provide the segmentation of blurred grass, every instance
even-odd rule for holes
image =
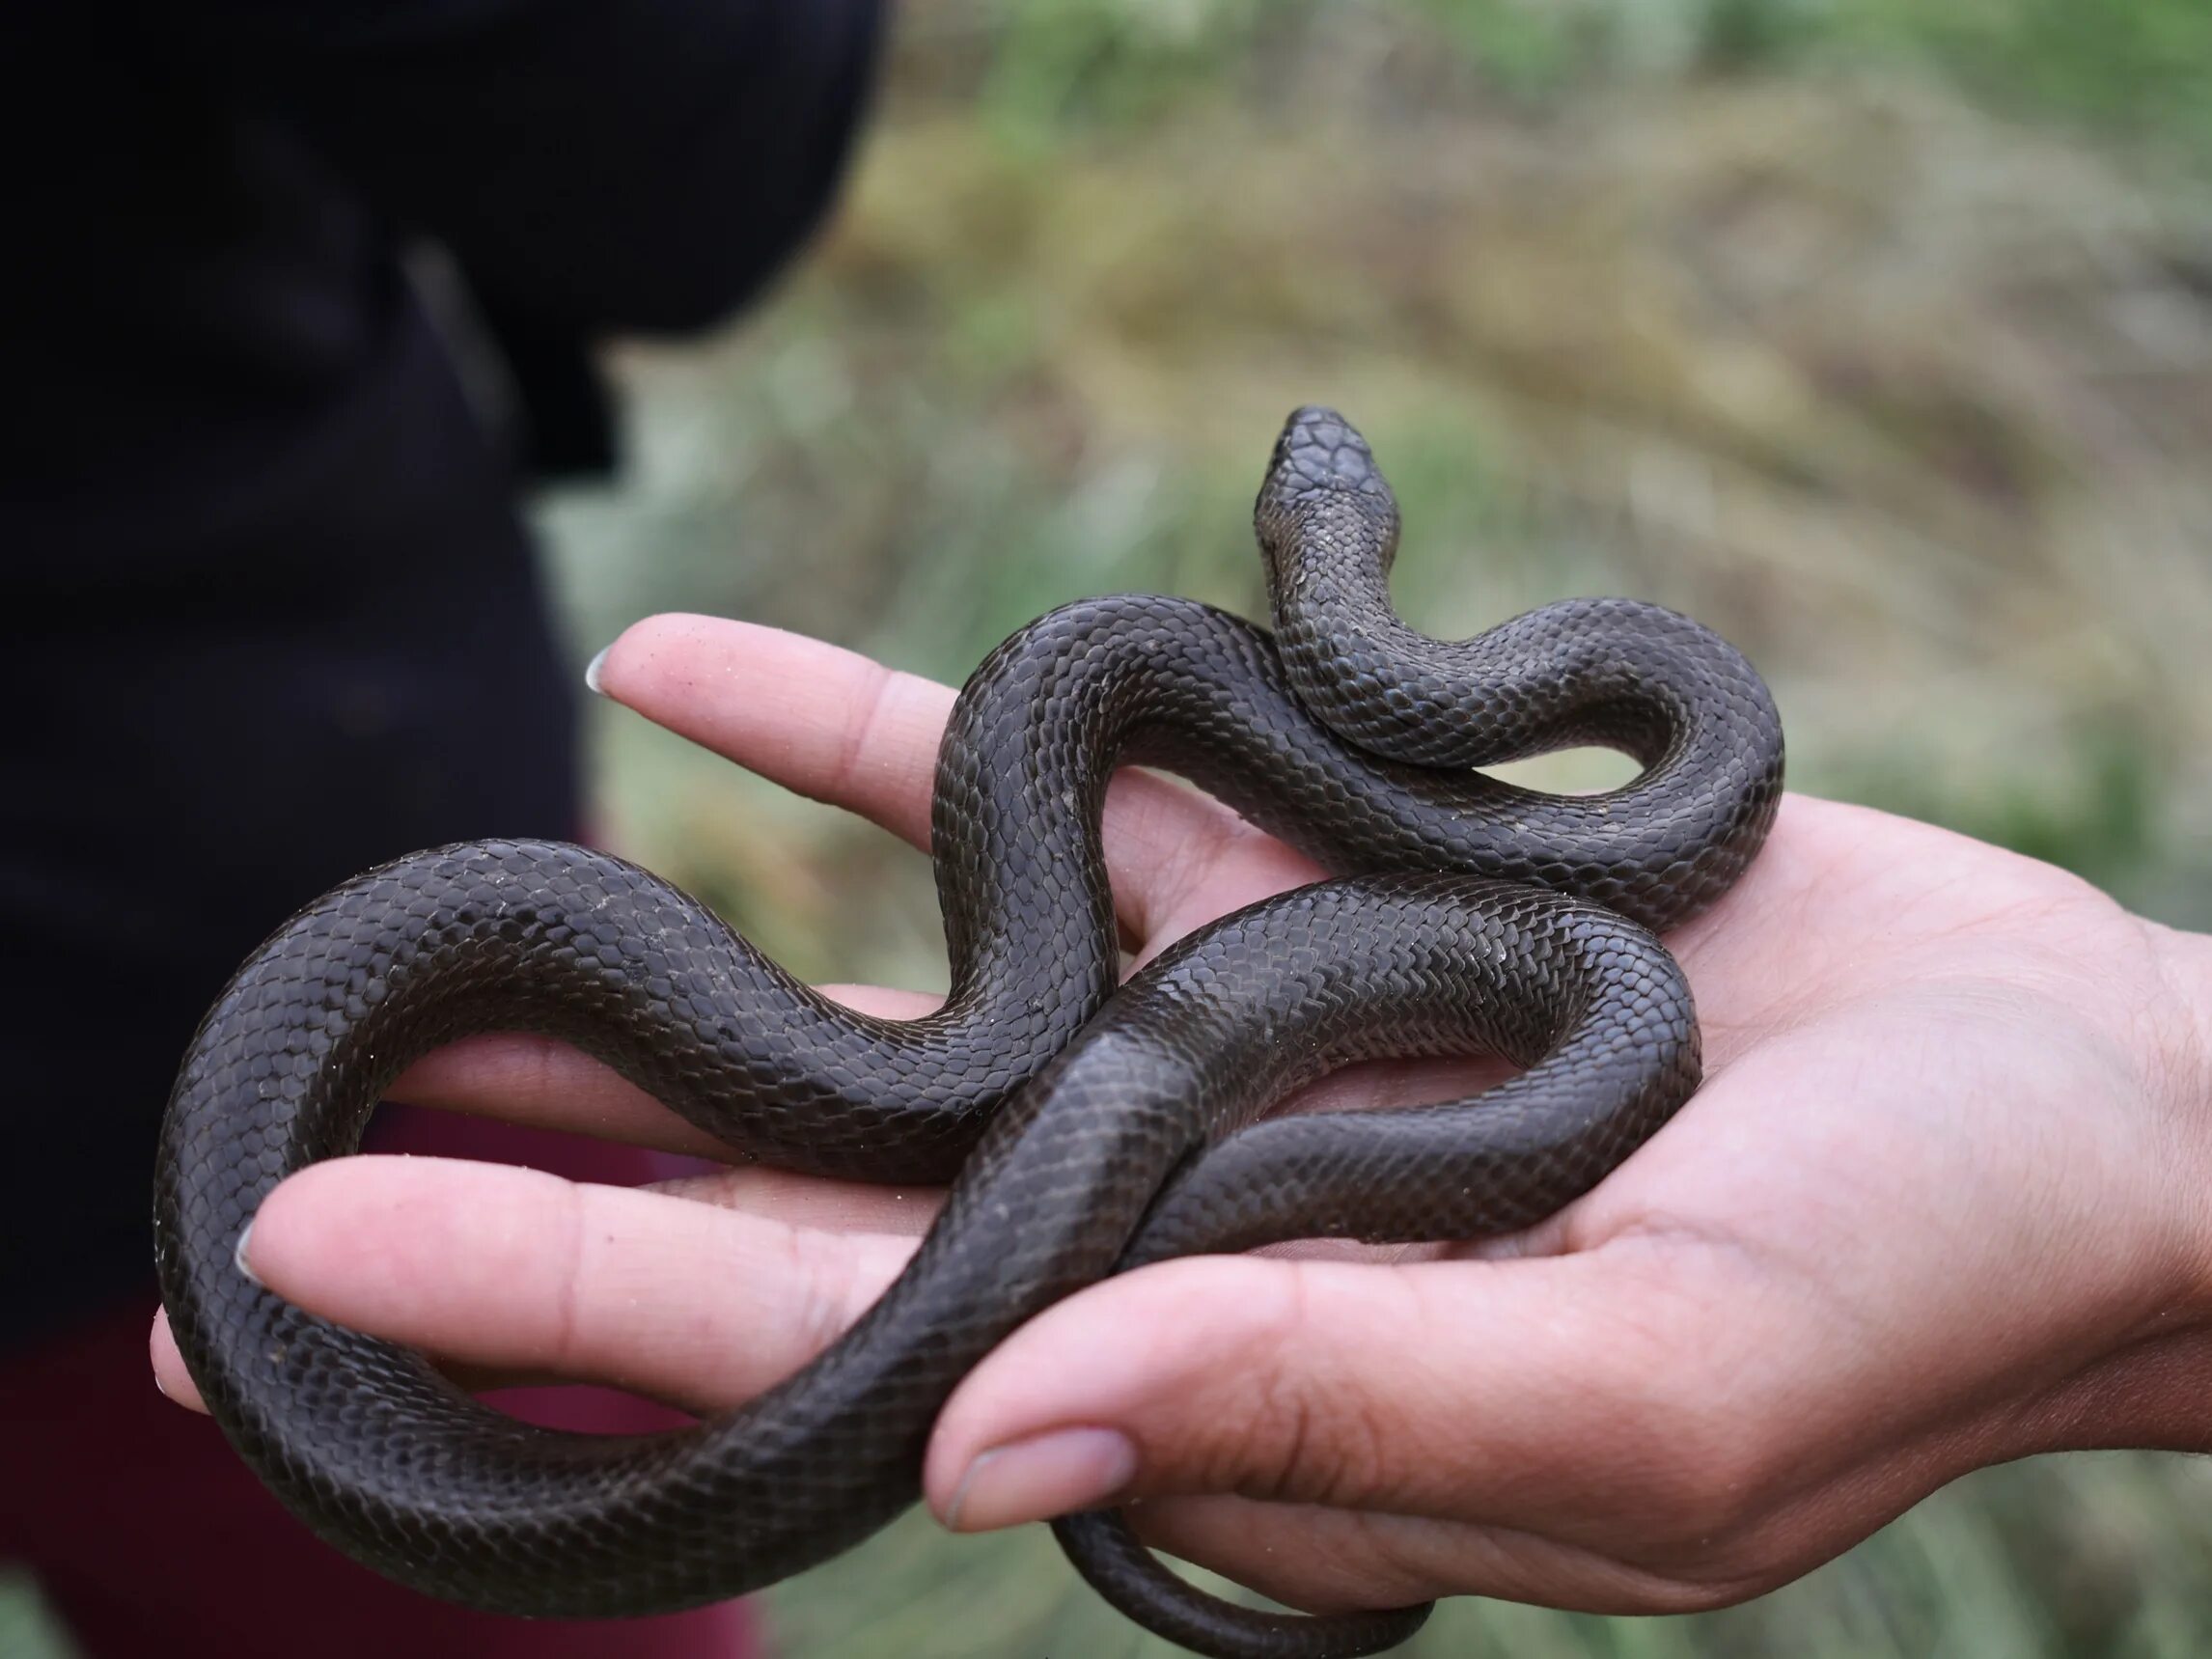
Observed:
[[[2212,1611],[2203,1592],[2203,1550],[2212,1539],[2212,1480],[2202,1463],[2102,1453],[1991,1470],[1944,1491],[1852,1553],[1763,1600],[1719,1613],[1680,1618],[1603,1618],[1471,1599],[1446,1603],[1403,1653],[1410,1659],[1767,1659],[1783,1654],[1839,1659],[1999,1659],[2092,1654],[2116,1659],[2176,1659],[2212,1650]],[[1182,1651],[1141,1633],[1074,1582],[1045,1530],[951,1542],[921,1516],[909,1516],[856,1555],[783,1586],[767,1598],[780,1651],[795,1659],[1168,1659]]]
[[[1277,423],[1297,401],[1335,401],[1368,429],[1401,498],[1407,529],[1396,594],[1414,622],[1449,635],[1569,593],[1632,592],[1691,610],[1749,649],[1783,703],[1797,787],[1889,805],[2066,865],[2171,921],[2212,923],[2212,681],[2201,666],[2212,617],[2212,215],[2208,13],[2166,0],[2086,9],[2016,0],[1930,9],[1887,0],[1523,3],[1077,0],[1054,6],[944,2],[905,13],[881,111],[840,222],[776,301],[710,350],[624,352],[638,467],[620,494],[563,498],[545,513],[582,650],[656,607],[706,609],[807,630],[952,681],[1037,611],[1088,593],[1150,588],[1258,611],[1248,505]],[[2212,1651],[2212,1476],[2193,1460],[2098,1453],[1989,1470],[1940,1494],[1841,1560],[1748,1607],[1688,1619],[1603,1619],[1472,1601],[1448,1606],[1408,1651],[1418,1656],[2189,1655]],[[601,709],[597,752],[612,832],[809,975],[942,985],[942,943],[921,857]],[[769,1595],[791,1659],[1167,1655],[1078,1587],[1044,1534],[951,1541],[913,1515],[877,1541]]]

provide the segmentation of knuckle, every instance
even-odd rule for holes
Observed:
[[[551,1254],[562,1265],[552,1277],[546,1349],[550,1367],[558,1374],[587,1369],[589,1324],[585,1315],[592,1232],[585,1190],[571,1183],[561,1183],[556,1225],[560,1241]]]
[[[1725,1563],[1730,1574],[1755,1543],[1761,1523],[1784,1498],[1803,1439],[1786,1413],[1760,1394],[1758,1357],[1726,1341],[1685,1343],[1683,1331],[1727,1332],[1731,1326],[1723,1310],[1685,1304],[1680,1284],[1655,1284],[1643,1318],[1618,1330],[1607,1381],[1607,1410],[1617,1423],[1635,1425],[1629,1485],[1647,1562],[1657,1564],[1698,1563],[1687,1588],[1702,1594],[1715,1580],[1707,1569]],[[1722,1273],[1714,1284],[1733,1285],[1734,1275]]]
[[[1294,1385],[1270,1390],[1266,1401],[1267,1435],[1237,1488],[1241,1496],[1347,1509],[1358,1509],[1388,1488],[1392,1432],[1361,1390],[1329,1387],[1309,1376]]]
[[[1756,1415],[1738,1410],[1720,1393],[1708,1390],[1700,1397],[1679,1396],[1652,1418],[1646,1489],[1650,1510],[1645,1537],[1651,1558],[1672,1563],[1698,1562],[1701,1568],[1726,1566],[1732,1574],[1772,1506],[1777,1464]],[[1702,1589],[1707,1579],[1700,1569],[1696,1584]]]
[[[798,1351],[807,1360],[824,1351],[840,1339],[853,1318],[860,1298],[852,1258],[842,1253],[815,1248],[818,1238],[795,1227],[784,1228],[784,1246],[791,1283],[799,1288],[794,1315]]]
[[[844,724],[836,736],[836,753],[829,770],[830,795],[837,800],[850,798],[860,788],[875,753],[877,735],[887,723],[898,686],[898,677],[888,668],[869,662],[866,685],[853,699]]]
[[[1405,1457],[1406,1425],[1380,1396],[1361,1366],[1346,1363],[1338,1344],[1321,1340],[1304,1263],[1283,1263],[1279,1292],[1260,1315],[1267,1336],[1252,1350],[1265,1356],[1256,1373],[1256,1409],[1248,1415],[1246,1430],[1222,1449],[1221,1489],[1258,1500],[1358,1508],[1396,1489],[1395,1468]]]

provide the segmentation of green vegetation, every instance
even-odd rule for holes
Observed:
[[[1355,29],[1416,23],[1489,94],[1532,104],[1601,83],[1762,71],[1798,73],[1854,68],[1937,74],[2004,112],[2198,152],[2212,141],[2212,12],[2191,0],[2134,0],[2095,7],[2056,0],[1965,0],[1940,7],[1900,0],[976,0],[935,9],[911,34],[977,41],[962,56],[982,67],[970,104],[982,120],[1027,125],[1038,138],[1065,138],[1154,119],[1190,101],[1248,94],[1281,63],[1338,38],[1348,14]]]

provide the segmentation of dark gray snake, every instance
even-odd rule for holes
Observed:
[[[318,1533],[356,1559],[429,1594],[523,1616],[615,1617],[666,1612],[752,1591],[854,1545],[916,1501],[926,1439],[953,1387],[1017,1325],[1091,1282],[1148,1260],[1306,1236],[1452,1240],[1524,1228],[1584,1193],[1656,1129],[1697,1085],[1700,1050],[1688,986],[1652,934],[1709,905],[1747,867],[1774,817],[1783,766],[1780,722],[1764,684],[1733,648],[1677,614],[1623,599],[1566,600],[1452,645],[1409,632],[1388,607],[1397,511],[1364,441],[1331,411],[1299,410],[1279,439],[1256,512],[1280,634],[1189,600],[1128,595],[1072,603],[1013,635],[968,680],[939,752],[931,843],[953,973],[943,1010],[906,1023],[857,1015],[798,983],[686,896],[618,858],[562,843],[501,841],[426,850],[364,874],[303,909],[247,961],[207,1014],[182,1063],[157,1152],[157,1267],[177,1341],[213,1416],[259,1475]],[[657,1435],[582,1436],[526,1425],[475,1399],[415,1354],[310,1316],[246,1279],[233,1252],[262,1199],[291,1171],[352,1150],[376,1100],[410,1061],[467,1033],[540,1032],[594,1055],[745,1156],[824,1175],[954,1187],[911,1266],[852,1331],[803,1370],[727,1417]],[[1109,774],[1133,761],[1175,769],[1341,876],[1239,911],[1181,941],[1117,991],[1118,936],[1098,831]],[[1236,1659],[1307,1659],[1378,1651],[1417,1628],[1425,1607],[1310,1619],[1228,1606],[1175,1578],[1105,1512],[1059,1524],[1084,1575],[1135,1619],[1197,1650]],[[1489,1053],[1528,1068],[1473,1100],[1425,1109],[1255,1120],[1299,1085],[1362,1057]],[[1596,797],[1536,794],[1467,768],[1593,742],[1644,763],[1634,782]]]

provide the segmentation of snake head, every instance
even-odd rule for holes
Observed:
[[[1396,541],[1397,514],[1396,500],[1364,437],[1342,415],[1323,405],[1305,405],[1293,411],[1277,438],[1255,508],[1255,530],[1273,570],[1310,539],[1346,533],[1373,541],[1387,570]]]

